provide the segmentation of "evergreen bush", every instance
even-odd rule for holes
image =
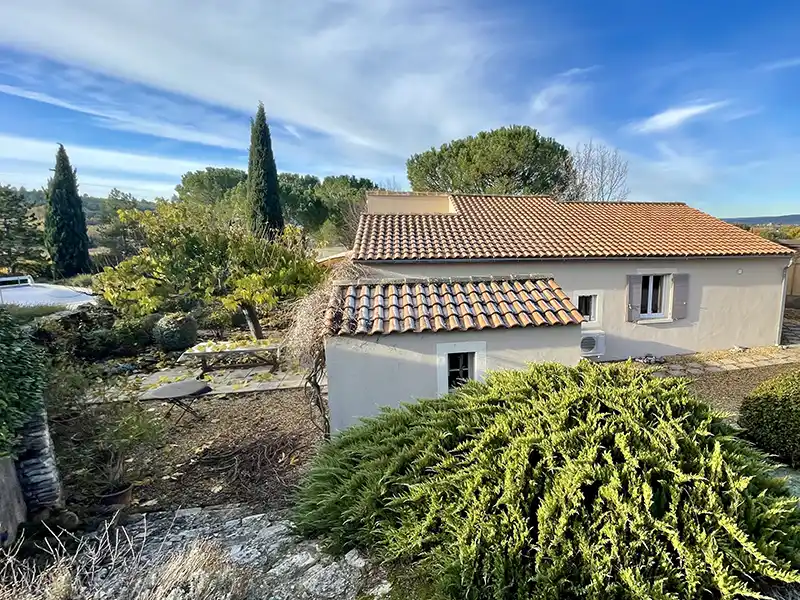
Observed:
[[[42,394],[46,381],[46,368],[42,351],[33,343],[30,337],[16,321],[5,307],[0,306],[0,458],[10,453],[19,428],[23,425],[27,417],[43,404]]]
[[[744,399],[740,411],[739,424],[747,430],[747,435],[762,449],[778,457],[793,466],[800,466],[800,370],[790,373],[781,375],[763,383]]]
[[[443,597],[476,599],[637,598],[732,598],[754,593],[761,581],[800,582],[800,510],[782,480],[775,479],[763,455],[743,440],[704,403],[694,398],[683,380],[656,378],[629,365],[602,366],[584,362],[575,369],[552,364],[534,365],[527,370],[490,373],[485,383],[469,382],[454,393],[386,411],[335,436],[318,454],[299,491],[294,521],[303,535],[326,536],[334,548],[342,551],[357,547],[373,550],[383,559],[416,565],[417,582],[432,582]]]
[[[157,322],[153,330],[153,336],[155,341],[162,350],[169,351],[185,350],[195,344],[197,340],[197,322],[192,316],[178,313],[173,313],[164,316]]]

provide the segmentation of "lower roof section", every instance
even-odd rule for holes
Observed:
[[[416,332],[461,331],[523,327],[577,325],[583,322],[583,318],[555,280],[549,276],[530,275],[502,278],[468,278],[383,280],[369,279],[340,283],[335,287],[326,314],[326,327],[330,335],[349,336]]]

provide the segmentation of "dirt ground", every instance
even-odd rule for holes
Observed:
[[[795,309],[787,307],[784,312],[784,316],[787,321],[800,322],[800,309]]]
[[[699,396],[720,410],[737,416],[741,403],[746,395],[762,382],[783,373],[799,369],[797,364],[778,365],[712,373],[698,377],[692,382],[692,387]]]
[[[281,508],[285,506],[294,487],[321,439],[321,435],[311,421],[309,407],[302,390],[283,390],[258,393],[208,397],[196,402],[193,407],[205,418],[199,420],[186,413],[176,426],[177,410],[168,419],[174,424],[168,429],[164,445],[150,450],[137,459],[139,470],[144,475],[134,488],[134,505],[152,510],[162,510],[166,508],[191,507],[240,502],[271,508]],[[157,409],[166,413],[166,405]]]

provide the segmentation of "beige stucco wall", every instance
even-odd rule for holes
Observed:
[[[455,208],[449,194],[382,194],[373,192],[367,195],[366,211],[371,214],[449,214],[455,212]]]
[[[377,414],[379,406],[395,406],[418,398],[435,397],[438,393],[437,344],[485,344],[486,370],[523,368],[528,362],[556,362],[574,366],[579,360],[580,326],[554,326],[459,332],[393,334],[384,336],[338,337],[329,338],[326,345],[329,403],[332,430],[336,431],[355,423],[358,418]]]
[[[589,328],[606,332],[606,360],[620,359],[647,354],[666,355],[725,349],[735,346],[752,347],[779,344],[782,318],[783,277],[790,258],[737,258],[666,260],[519,261],[488,263],[418,263],[377,265],[372,268],[381,276],[434,277],[463,276],[498,276],[514,274],[551,273],[570,297],[577,291],[599,291],[600,320]],[[627,274],[689,273],[688,319],[665,323],[627,322]]]

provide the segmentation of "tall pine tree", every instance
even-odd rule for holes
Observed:
[[[45,236],[45,245],[53,263],[54,277],[68,277],[90,271],[89,242],[81,197],[79,196],[75,170],[72,167],[63,145],[59,145],[56,158],[54,173],[48,184],[47,197],[47,209],[44,226]]]
[[[257,232],[265,232],[269,237],[273,237],[281,233],[284,227],[277,170],[271,144],[271,138],[263,104],[260,102],[255,118],[251,122],[251,139],[249,155],[247,186],[247,198],[250,209],[253,226]]]

